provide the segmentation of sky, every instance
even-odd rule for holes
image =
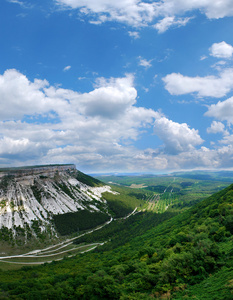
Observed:
[[[117,0],[0,0],[0,167],[24,166],[29,165],[74,163],[79,170],[88,173],[127,172],[155,173],[197,169],[202,170],[233,169],[233,0]]]

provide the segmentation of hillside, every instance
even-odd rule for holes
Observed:
[[[20,247],[32,245],[35,242],[41,243],[42,242],[50,243],[62,235],[72,234],[78,230],[83,230],[94,227],[107,221],[110,219],[107,203],[102,197],[102,193],[107,191],[111,193],[111,188],[105,185],[98,180],[84,174],[76,169],[75,165],[49,165],[45,166],[38,166],[18,168],[0,169],[0,250],[5,253],[6,243],[16,249]],[[90,224],[89,220],[93,221]]]
[[[167,212],[163,214],[157,214],[142,212],[124,220],[116,220],[97,232],[84,236],[80,243],[90,241],[105,241],[104,245],[91,253],[80,254],[72,258],[67,258],[62,261],[31,268],[27,267],[19,271],[0,272],[1,299],[52,299],[56,297],[60,299],[168,299],[233,299],[233,293],[233,198],[233,184],[227,188],[202,201],[183,213],[176,215]]]

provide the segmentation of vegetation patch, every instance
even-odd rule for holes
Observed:
[[[39,203],[41,203],[42,197],[41,192],[38,188],[37,185],[32,185],[31,188],[32,191],[34,196]]]
[[[96,227],[97,226],[104,223],[110,219],[111,218],[107,215],[100,212],[91,212],[86,210],[82,210],[77,212],[71,213],[62,214],[53,216],[54,223],[57,230],[61,235],[66,235]]]
[[[4,199],[0,202],[0,207],[1,209],[5,207],[7,203],[7,201],[8,200]]]
[[[62,182],[58,183],[57,184],[62,191],[70,197],[70,198],[75,199],[74,195],[72,193],[66,184]]]
[[[103,193],[102,196],[107,202],[109,210],[109,211],[115,218],[124,217],[134,210],[137,207],[142,207],[145,203],[144,198],[146,197],[146,193],[140,192],[142,193],[137,194],[135,189],[133,193],[131,188],[122,187],[118,187],[114,186],[114,190],[118,192],[118,194],[115,194],[107,192]]]
[[[13,178],[14,180],[14,176],[12,175],[6,175],[2,177],[0,181],[0,189],[4,191],[5,192],[7,191],[8,185],[10,181],[12,181]]]
[[[103,183],[99,180],[83,173],[79,171],[77,171],[76,179],[81,182],[92,187],[104,186],[103,185]]]

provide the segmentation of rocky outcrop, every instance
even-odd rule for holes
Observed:
[[[76,166],[73,164],[63,164],[61,165],[48,165],[29,167],[10,168],[4,169],[0,169],[0,178],[4,177],[5,176],[12,176],[17,177],[28,176],[37,175],[52,176],[57,172],[71,171],[76,170]]]
[[[12,236],[16,236],[20,233],[24,232],[23,236],[27,241],[27,235],[34,235],[35,237],[44,233],[47,233],[52,236],[56,236],[56,230],[53,224],[53,215],[62,214],[80,211],[78,210],[101,211],[106,212],[106,208],[105,201],[101,198],[101,194],[106,191],[111,191],[109,186],[90,187],[78,180],[79,171],[76,170],[75,165],[50,165],[48,166],[41,166],[22,168],[18,168],[1,170],[0,187],[0,228],[6,230],[10,231]]]

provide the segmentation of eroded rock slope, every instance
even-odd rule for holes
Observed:
[[[23,233],[24,239],[27,240],[27,236],[38,236],[45,233],[56,237],[57,233],[53,223],[53,216],[55,215],[86,210],[93,212],[97,211],[107,213],[107,207],[105,201],[100,197],[103,192],[111,190],[109,186],[104,186],[90,177],[76,170],[75,165],[54,165],[52,166],[40,166],[29,168],[17,168],[0,171],[0,225],[2,238],[4,239],[4,234],[10,238],[14,237]]]

